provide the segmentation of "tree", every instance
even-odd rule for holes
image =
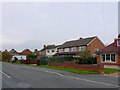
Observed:
[[[37,57],[38,59],[39,55],[39,52],[36,48],[34,51],[34,55],[38,56]]]
[[[27,59],[37,59],[37,56],[35,55],[27,55]]]
[[[9,62],[11,61],[12,57],[12,55],[6,50],[2,52],[2,61]]]
[[[82,51],[77,55],[80,55],[80,58],[85,59],[91,57],[91,53],[88,51]]]

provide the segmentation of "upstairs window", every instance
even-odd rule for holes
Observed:
[[[54,52],[54,50],[51,51]]]
[[[71,52],[75,52],[76,51],[76,47],[72,47],[71,50]]]
[[[48,49],[47,53],[51,52],[49,51]]]
[[[65,48],[65,52],[69,52],[69,48]]]
[[[120,40],[118,40],[117,44],[118,42],[118,46],[120,46]]]
[[[81,46],[79,49],[79,51],[86,51],[86,46]]]

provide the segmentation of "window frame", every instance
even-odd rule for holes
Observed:
[[[79,47],[79,51],[86,51],[86,46],[81,46]],[[84,50],[82,50],[83,48],[84,47]],[[81,50],[81,48],[82,48],[82,49]]]
[[[116,54],[114,53],[105,53],[105,54],[101,54],[100,57],[101,62],[106,63],[116,63]],[[110,60],[106,60],[106,54],[111,54],[110,55]],[[115,62],[112,61],[111,56],[113,54],[115,55]],[[102,55],[105,55],[105,61],[103,61],[103,59]]]
[[[71,47],[71,52],[76,52],[76,50],[77,52],[76,47]]]
[[[117,40],[117,46],[120,46],[119,44],[120,44],[119,42],[120,40]]]
[[[65,52],[69,52],[69,48],[65,48],[64,51]]]

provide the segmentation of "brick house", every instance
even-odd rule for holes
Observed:
[[[21,55],[29,55],[33,54],[32,51],[31,51],[28,49],[24,49],[21,53]]]
[[[120,33],[118,37],[118,38],[113,40],[115,41],[106,47],[102,49],[98,52],[98,56],[97,59],[98,63],[100,63],[101,65],[101,63],[105,65],[120,65]]]
[[[77,56],[78,53],[85,51],[90,52],[91,55],[95,55],[96,51],[97,51],[104,48],[105,46],[100,39],[96,36],[92,37],[84,38],[77,39],[79,40],[68,41],[59,46],[58,50],[58,54],[57,52],[56,56],[65,56],[69,55],[70,57],[70,55],[75,56]]]

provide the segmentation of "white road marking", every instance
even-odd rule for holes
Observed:
[[[1,71],[0,72],[1,73],[7,77],[8,78],[12,78],[10,76],[5,73]]]
[[[71,78],[73,79],[85,81],[95,83],[106,85],[116,87],[120,87],[119,85],[115,85],[101,82],[99,82],[91,80],[78,78],[70,76],[64,75],[60,73],[49,71],[46,70],[46,71],[38,69],[31,68],[26,66],[21,66],[29,69],[31,69],[43,72],[54,74],[64,77]]]

